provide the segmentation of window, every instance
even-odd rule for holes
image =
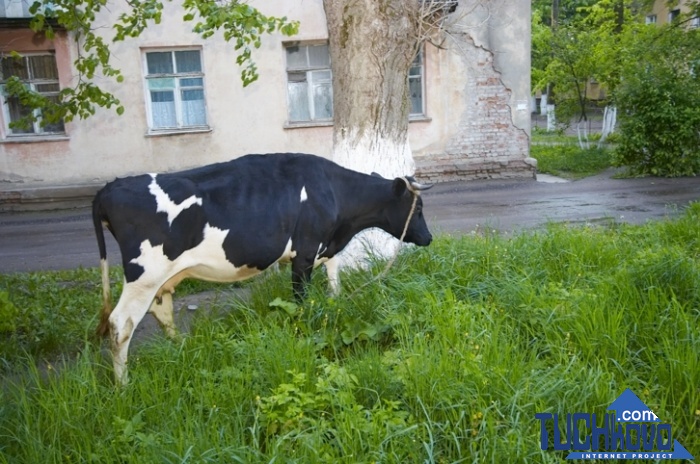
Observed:
[[[424,93],[424,82],[423,75],[424,71],[423,62],[423,51],[421,49],[414,59],[409,70],[408,78],[409,84],[409,95],[411,107],[409,117],[424,116],[424,101],[423,97]]]
[[[656,24],[657,22],[657,15],[655,14],[649,14],[651,15],[647,15],[645,20],[645,24],[649,25],[650,24]]]
[[[2,90],[3,109],[5,122],[8,135],[30,135],[63,134],[65,129],[62,121],[41,126],[41,110],[29,108],[21,104],[18,98],[6,95],[4,83],[12,76],[18,77],[28,89],[32,90],[53,101],[58,102],[59,85],[58,72],[54,54],[35,54],[18,57],[10,56],[1,58],[1,67],[0,86]],[[27,127],[10,127],[10,123],[18,121],[33,113],[37,120]]]
[[[289,123],[300,122],[327,121],[332,120],[333,112],[332,89],[332,78],[330,66],[330,57],[327,43],[318,45],[295,45],[286,47],[287,65],[288,111]]]
[[[287,66],[288,116],[290,123],[307,123],[331,121],[333,116],[332,81],[328,44],[298,45],[286,46]],[[410,106],[410,118],[424,117],[425,113],[424,102],[424,66],[423,51],[421,50],[414,59],[409,70],[408,79]]]
[[[677,19],[680,15],[680,9],[674,9],[668,13],[668,22],[670,23]]]
[[[200,50],[185,50],[155,51],[145,52],[145,66],[147,73],[145,77],[150,129],[155,131],[164,130],[177,130],[203,128],[207,127],[207,122],[204,89],[204,75],[202,71]]]

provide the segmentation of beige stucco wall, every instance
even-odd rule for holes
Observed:
[[[651,8],[651,11],[647,14],[653,14],[657,16],[657,24],[663,24],[668,23],[668,15],[671,10],[679,9],[682,13],[687,14],[690,10],[688,4],[688,0],[679,0],[678,4],[671,8],[670,8],[665,0],[655,0]]]
[[[111,45],[113,64],[123,71],[124,83],[118,84],[109,79],[97,79],[98,83],[117,96],[126,109],[121,117],[112,110],[100,109],[92,118],[67,124],[67,138],[58,142],[0,143],[0,185],[19,182],[52,185],[66,183],[101,182],[133,173],[176,170],[230,159],[249,153],[300,151],[330,156],[332,147],[332,127],[287,128],[287,103],[284,41],[324,40],[327,36],[322,0],[268,0],[252,2],[266,13],[302,21],[299,33],[294,39],[275,34],[263,38],[262,45],[253,55],[261,78],[247,88],[243,88],[233,46],[219,37],[203,40],[191,31],[193,23],[184,23],[177,3],[165,2],[162,24],[148,28],[138,40],[129,40]],[[169,135],[149,135],[143,79],[142,51],[148,47],[202,47],[208,122],[212,131]],[[410,142],[416,159],[425,159],[445,152],[464,128],[459,123],[469,111],[469,65],[448,40],[444,49],[427,46],[425,58],[425,100],[427,119],[410,123],[409,131]],[[524,51],[511,43],[529,39],[529,4],[527,12],[503,7],[509,18],[475,33],[478,47],[493,49],[497,68],[510,92],[509,99],[513,124],[529,133],[529,111],[520,105],[527,105],[529,89],[529,56],[517,58]],[[77,48],[64,40],[57,48],[62,47],[61,70],[76,58]],[[111,3],[111,16],[98,19],[108,32],[111,19],[119,14],[119,3]],[[506,6],[524,3],[517,0],[501,0]]]

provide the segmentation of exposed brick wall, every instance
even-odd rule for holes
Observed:
[[[466,33],[458,48],[468,69],[467,87],[465,90],[466,108],[461,117],[457,131],[448,143],[444,153],[427,155],[416,159],[417,170],[416,175],[422,180],[434,182],[460,180],[498,178],[534,178],[536,169],[535,162],[529,156],[529,140],[525,131],[515,126],[513,122],[510,103],[511,91],[504,84],[499,73],[494,66],[494,56],[492,52],[476,45]]]

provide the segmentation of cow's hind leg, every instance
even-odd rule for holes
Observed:
[[[173,297],[171,292],[164,292],[160,298],[155,298],[152,303],[149,310],[154,316],[167,336],[172,339],[176,338],[177,334],[177,330],[174,323],[173,310]]]
[[[128,382],[127,365],[128,350],[134,331],[147,312],[159,287],[150,287],[138,284],[138,282],[126,283],[117,305],[109,317],[111,345],[116,383],[124,385]]]

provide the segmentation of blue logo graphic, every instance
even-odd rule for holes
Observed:
[[[593,413],[569,413],[563,416],[549,413],[538,413],[534,415],[540,422],[541,450],[549,450],[550,434],[548,430],[552,431],[553,450],[570,450],[567,460],[672,460],[683,459],[694,460],[693,456],[673,437],[671,425],[663,423],[630,389],[626,389],[607,409],[608,413],[602,415],[602,421]]]

